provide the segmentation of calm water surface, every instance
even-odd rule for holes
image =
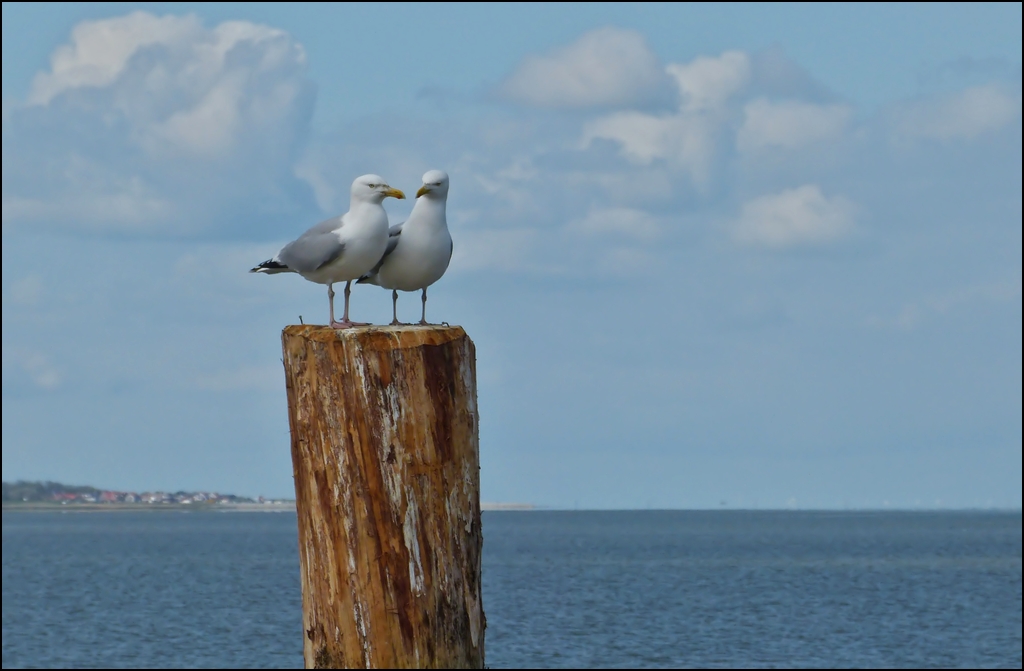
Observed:
[[[1021,514],[988,513],[642,512],[484,512],[484,604],[487,617],[487,664],[492,667],[843,666],[1022,667]],[[301,611],[295,516],[289,513],[3,513],[2,667],[224,667],[301,667]]]

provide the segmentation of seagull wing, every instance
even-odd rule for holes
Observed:
[[[379,269],[381,263],[394,251],[398,244],[401,233],[405,222],[401,222],[389,228],[389,236],[386,248],[381,260],[375,268],[375,270]]]
[[[302,236],[285,246],[276,257],[291,269],[300,272],[312,272],[336,260],[343,254],[345,247],[336,232],[343,224],[343,217],[334,217],[317,224],[305,232]]]
[[[359,283],[366,281],[378,273],[384,262],[387,258],[397,247],[402,232],[402,228],[405,222],[402,222],[389,227],[389,235],[386,248],[384,253],[373,269],[360,278]]]

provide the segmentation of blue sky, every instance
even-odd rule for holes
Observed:
[[[284,324],[327,319],[324,291],[295,277],[254,277],[244,271],[320,218],[346,210],[348,185],[359,173],[378,172],[408,193],[430,167],[451,173],[449,220],[457,248],[451,269],[431,292],[430,317],[464,325],[478,346],[483,499],[564,507],[1021,507],[1021,5],[776,5],[298,6],[86,3],[3,7],[3,478],[57,479],[127,489],[198,488],[285,497],[292,489],[279,335]],[[361,286],[353,298],[354,317],[382,322],[390,318],[387,292]],[[408,214],[409,202],[388,202],[394,220]],[[410,319],[418,302],[408,294],[399,308]]]

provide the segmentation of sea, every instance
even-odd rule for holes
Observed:
[[[1020,512],[484,511],[483,602],[486,615],[486,662],[488,667],[1022,667],[1022,520]],[[4,512],[2,520],[2,668],[22,667],[302,667],[301,602],[295,513],[165,512]]]

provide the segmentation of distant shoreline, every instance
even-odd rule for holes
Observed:
[[[281,502],[249,503],[132,503],[73,503],[67,504],[43,502],[3,502],[2,512],[72,512],[79,513],[154,512],[295,512],[295,501],[283,501]]]
[[[144,503],[140,502],[126,503],[122,502],[106,503],[72,503],[64,504],[56,502],[3,502],[2,507],[3,512],[66,512],[97,513],[138,512],[292,512],[296,510],[295,502],[290,500],[259,503],[255,502],[223,503]],[[528,511],[537,509],[533,504],[521,503],[494,503],[486,502],[481,504],[481,511]]]

